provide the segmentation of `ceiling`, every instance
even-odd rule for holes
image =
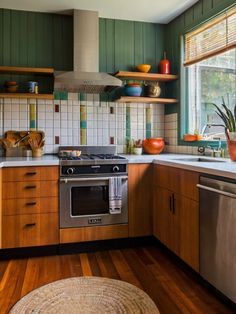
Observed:
[[[98,11],[100,17],[117,19],[149,22],[158,23],[167,23],[198,1],[199,0],[117,0],[44,0],[38,0],[40,1],[32,0],[1,0],[0,8],[5,8],[19,10],[33,11],[57,13],[65,13],[65,11],[73,9],[81,9]]]

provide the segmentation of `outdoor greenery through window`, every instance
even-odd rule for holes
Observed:
[[[187,81],[188,127],[188,132],[201,134],[204,135],[204,139],[210,140],[216,138],[225,138],[224,128],[218,125],[223,123],[220,118],[215,112],[215,108],[211,103],[218,105],[222,105],[222,97],[228,107],[233,108],[236,102],[236,6],[234,6],[220,15],[195,29],[185,34],[185,40],[184,44],[185,48],[184,65],[186,67]]]
[[[204,135],[205,139],[212,139],[215,137],[224,139],[225,135],[223,127],[217,126],[212,126],[215,124],[222,124],[221,120],[215,112],[215,107],[209,103],[214,103],[218,105],[222,105],[222,97],[224,97],[225,103],[233,108],[236,101],[236,49],[232,49],[228,51],[196,63],[187,67],[188,77],[188,97],[189,111],[188,109],[189,132],[193,133],[197,132]]]

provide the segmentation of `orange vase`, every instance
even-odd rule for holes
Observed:
[[[165,146],[165,144],[163,138],[149,138],[144,140],[143,141],[143,146],[144,152],[148,153],[149,154],[160,154],[163,150]]]
[[[228,140],[227,139],[227,144],[229,156],[232,161],[236,161],[236,141]]]

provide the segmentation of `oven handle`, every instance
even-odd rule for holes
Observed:
[[[93,181],[106,180],[110,180],[108,179],[112,177],[97,177],[95,178],[60,178],[60,182],[65,183],[74,182],[78,182]],[[128,176],[117,176],[123,180],[128,180]]]

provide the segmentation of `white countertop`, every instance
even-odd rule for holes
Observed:
[[[127,158],[129,163],[152,163],[165,165],[185,169],[195,171],[201,173],[205,173],[229,178],[236,179],[236,162],[229,161],[231,159],[214,158],[194,155],[172,154],[162,154],[158,155],[121,155]],[[57,155],[45,155],[39,158],[25,157],[0,157],[0,168],[5,167],[35,166],[48,166],[59,165],[59,160]],[[208,162],[188,161],[185,159],[191,159],[193,158],[197,158],[217,160],[217,162]]]
[[[133,155],[123,155],[129,159],[129,163],[144,163],[151,162],[149,163],[160,164],[180,168],[193,171],[225,177],[229,178],[236,179],[236,162],[232,162],[230,159],[226,158],[225,159],[221,158],[215,158],[196,155],[172,154],[162,154],[158,155],[139,155],[141,156]],[[198,158],[210,160],[214,160],[214,162],[209,162],[189,161],[186,159],[196,159]]]
[[[46,166],[59,165],[59,160],[57,156],[58,155],[45,155],[43,156],[38,158],[28,157],[0,157],[0,168],[5,167],[11,167],[30,166]]]

